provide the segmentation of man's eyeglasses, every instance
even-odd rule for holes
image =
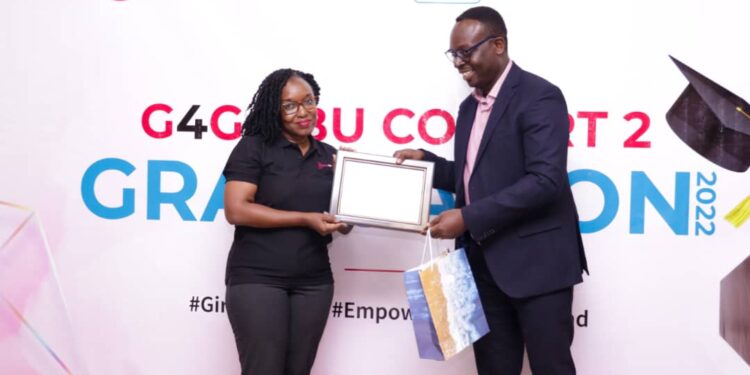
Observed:
[[[281,108],[282,112],[287,115],[291,115],[296,114],[301,106],[307,111],[311,111],[317,109],[317,98],[309,96],[308,95],[301,103],[289,101],[282,103]]]
[[[465,62],[469,60],[471,56],[480,46],[486,42],[501,37],[499,36],[488,36],[472,46],[468,48],[455,50],[449,49],[445,51],[445,55],[451,63],[455,62],[455,59],[458,58]]]

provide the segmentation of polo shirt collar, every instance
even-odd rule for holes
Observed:
[[[274,144],[275,147],[286,148],[292,148],[299,149],[298,145],[290,141],[283,136],[283,134],[279,134],[278,138]],[[319,153],[322,152],[320,142],[311,136],[307,136],[310,142],[310,149],[306,156],[310,154],[314,151]]]

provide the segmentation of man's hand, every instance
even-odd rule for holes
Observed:
[[[456,238],[462,235],[466,230],[462,214],[460,209],[453,209],[445,211],[431,221],[429,225],[429,229],[433,238],[449,239]]]
[[[424,153],[422,150],[408,149],[403,149],[395,152],[392,156],[396,158],[396,164],[401,164],[404,160],[408,159],[417,160],[422,160],[424,157]]]

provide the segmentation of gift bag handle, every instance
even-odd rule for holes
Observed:
[[[431,235],[430,229],[428,227],[425,238],[425,244],[423,248],[423,252],[421,261],[420,265],[425,263],[425,258],[427,251],[427,250],[429,246],[430,262],[432,262],[433,258],[433,244],[432,246],[433,239]]]

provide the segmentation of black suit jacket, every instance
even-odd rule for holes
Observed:
[[[540,77],[527,72],[513,64],[494,104],[482,139],[469,185],[471,204],[465,205],[463,178],[467,146],[477,107],[477,100],[471,94],[461,103],[458,115],[453,162],[426,151],[424,159],[435,162],[434,187],[456,193],[456,207],[460,208],[468,231],[464,240],[472,242],[472,247],[481,249],[496,284],[508,295],[519,298],[537,295],[571,286],[582,281],[582,270],[588,270],[578,225],[578,217],[567,175],[567,157],[569,133],[568,113],[564,97],[558,88]]]

